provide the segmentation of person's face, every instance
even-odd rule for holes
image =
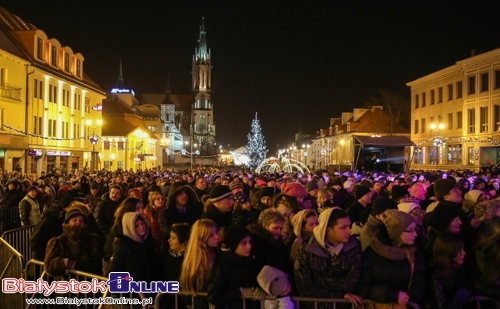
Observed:
[[[98,189],[91,189],[92,196],[93,194],[94,196],[97,195],[98,191]]]
[[[361,198],[365,203],[371,203],[373,195],[373,192],[371,191],[367,193]]]
[[[422,226],[423,222],[423,218],[425,215],[425,211],[418,207],[417,207],[408,213],[411,215],[415,218],[417,225],[418,226]]]
[[[269,196],[265,196],[261,198],[261,202],[269,207],[271,207],[272,203],[272,198]]]
[[[374,192],[380,192],[382,188],[382,184],[378,182],[375,182],[373,186]]]
[[[197,185],[198,189],[203,190],[205,190],[207,187],[207,181],[205,179],[201,178],[199,180],[198,178]]]
[[[186,247],[182,244],[181,244],[177,236],[174,232],[170,231],[170,236],[168,240],[169,246],[171,250],[178,252],[184,251],[184,247]]]
[[[463,200],[462,193],[459,189],[458,187],[455,187],[451,189],[447,195],[445,195],[445,199],[451,202],[458,203],[462,203]]]
[[[277,240],[281,237],[283,228],[284,226],[284,222],[280,222],[276,223],[271,223],[267,228],[269,232],[271,232],[272,235],[275,240]]]
[[[267,184],[268,187],[273,187],[274,188],[276,184],[276,181],[274,180],[270,180]]]
[[[215,203],[216,205],[221,211],[226,212],[230,212],[234,203],[234,200],[233,195],[231,195]]]
[[[217,231],[217,230],[214,226],[211,230],[209,238],[207,242],[207,245],[210,247],[214,248],[218,246],[219,244],[219,237]]]
[[[400,240],[403,245],[413,245],[416,237],[417,237],[417,227],[416,223],[411,223],[406,230],[404,230],[400,237]]]
[[[184,191],[182,191],[177,195],[176,200],[176,204],[181,205],[183,206],[187,204],[188,200],[188,194]]]
[[[187,182],[190,183],[194,182],[193,181],[193,177],[192,176],[188,176],[187,178]]]
[[[109,196],[112,201],[115,202],[119,201],[121,197],[121,191],[119,189],[113,188],[110,191],[110,192]]]
[[[246,236],[246,237],[242,239],[235,250],[235,252],[234,253],[241,257],[247,257],[251,255],[252,244],[251,243],[251,238],[250,236]]]
[[[242,209],[249,211],[252,209],[251,205],[249,201],[246,202],[241,205]]]
[[[28,192],[28,194],[32,199],[36,198],[37,194],[37,191],[36,190],[32,190]]]
[[[466,253],[462,247],[457,254],[457,256],[452,260],[456,263],[460,265],[462,265],[464,262],[464,258],[465,260]]]
[[[15,188],[15,184],[13,183],[9,183],[8,186],[9,191],[10,190],[14,190]]]
[[[470,182],[466,181],[463,183],[463,187],[466,189],[470,188],[469,187],[469,183]]]
[[[330,244],[337,245],[341,243],[347,243],[351,235],[351,230],[350,226],[351,224],[350,220],[347,216],[346,218],[342,218],[338,219],[336,225],[332,227],[327,227],[326,239]]]
[[[229,180],[225,179],[221,182],[221,186],[222,185],[228,186],[229,184]]]
[[[307,219],[303,228],[303,231],[312,233],[314,228],[315,227],[319,225],[318,221],[317,216],[312,216],[308,218]]]
[[[76,215],[69,219],[68,224],[70,226],[84,226],[85,223],[84,218],[82,215]]]
[[[135,209],[135,212],[142,212],[143,204],[142,202],[137,202]]]
[[[318,193],[319,189],[315,189],[311,191],[309,191],[309,194],[314,197],[316,197]]]
[[[154,201],[153,200],[153,205],[155,209],[159,209],[163,207],[165,202],[164,198],[162,194],[156,194]]]
[[[447,230],[450,232],[458,234],[459,232],[460,234],[460,228],[462,224],[462,223],[459,217],[457,216],[452,220],[448,226]]]
[[[249,181],[248,177],[244,176],[246,177],[243,177],[243,183],[248,183],[248,179]]]
[[[137,233],[140,237],[144,237],[142,236],[146,235],[147,229],[145,222],[142,220],[136,220],[135,223],[135,229]]]
[[[477,186],[476,184],[476,188],[479,190],[480,190],[484,189],[485,185],[484,182],[480,182]]]
[[[415,197],[420,200],[425,200],[425,196],[426,192],[424,187],[422,185],[418,185],[415,190]]]
[[[215,183],[217,184],[221,184],[222,181],[221,178],[217,178],[216,180],[215,178]]]

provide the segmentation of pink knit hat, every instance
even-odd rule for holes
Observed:
[[[286,183],[281,186],[281,189],[283,193],[289,196],[297,198],[303,198],[307,197],[307,192],[305,188],[305,187],[298,183]]]

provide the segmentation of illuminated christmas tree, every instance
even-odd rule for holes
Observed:
[[[253,170],[259,166],[265,159],[268,151],[267,149],[264,134],[263,136],[262,131],[256,112],[254,120],[252,120],[251,131],[248,135],[248,143],[246,147],[249,160],[248,163],[250,169]]]

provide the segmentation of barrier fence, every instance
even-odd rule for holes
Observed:
[[[9,243],[13,247],[23,256],[25,261],[29,261],[32,257],[32,254],[30,246],[30,240],[31,234],[34,229],[35,225],[30,225],[28,226],[22,227],[7,231],[3,233],[1,237]]]
[[[17,207],[11,207],[7,208],[4,208],[0,209],[0,234],[2,234],[6,232],[7,231],[21,227],[20,217],[19,212],[19,208]]]
[[[5,240],[2,238],[0,238],[0,279],[7,278],[24,278],[24,263],[23,256]],[[21,308],[25,307],[24,302],[24,295],[16,293],[14,294],[0,293],[0,304],[2,304],[2,308]]]

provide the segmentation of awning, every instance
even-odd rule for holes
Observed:
[[[354,137],[359,144],[354,146],[369,147],[384,147],[382,148],[393,147],[391,148],[398,147],[413,146],[415,145],[411,140],[404,136],[383,136],[379,137],[363,136],[359,136],[355,135]]]

